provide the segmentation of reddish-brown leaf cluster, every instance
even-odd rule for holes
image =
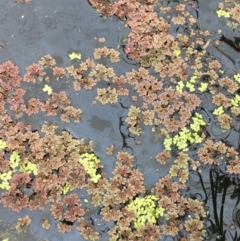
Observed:
[[[205,164],[214,164],[219,165],[221,160],[221,156],[222,158],[225,153],[226,155],[227,147],[224,143],[220,142],[222,141],[217,142],[213,142],[213,141],[209,139],[205,141],[202,147],[198,149],[197,153],[198,153],[199,160]]]
[[[169,151],[165,150],[157,154],[155,158],[156,158],[156,159],[160,164],[165,165],[168,159],[169,160],[171,157],[171,153]]]
[[[26,91],[20,88],[21,84],[21,79],[22,79],[19,75],[19,71],[17,66],[15,66],[11,61],[7,61],[0,65],[0,95],[1,113],[3,114],[7,112],[4,108],[7,102],[10,106],[10,110],[18,114],[22,113],[25,109],[24,100],[23,98]]]
[[[43,67],[40,65],[36,63],[31,64],[30,66],[26,67],[26,69],[27,73],[24,76],[24,81],[28,82],[32,82],[35,83],[37,78],[37,77],[42,76],[43,76],[47,73],[45,73]]]
[[[26,232],[26,227],[27,227],[31,224],[31,220],[27,214],[25,217],[21,218],[19,218],[17,223],[16,228],[19,232]]]
[[[129,130],[134,134],[139,135],[142,133],[141,126],[142,122],[146,125],[153,125],[153,121],[157,122],[158,119],[165,129],[166,128],[168,132],[175,132],[182,128],[188,124],[189,124],[192,113],[200,104],[201,102],[200,98],[193,94],[186,92],[181,93],[176,91],[171,87],[166,89],[161,93],[157,95],[157,100],[153,101],[152,106],[153,104],[153,110],[149,110],[143,111],[138,107],[130,106],[128,114],[126,121],[130,126]]]
[[[51,68],[56,65],[56,62],[54,58],[49,54],[46,55],[43,56],[43,58],[42,56],[38,63],[44,67],[47,68]]]
[[[93,54],[95,59],[99,59],[104,56],[109,57],[111,62],[117,62],[119,61],[119,57],[120,53],[112,48],[103,47],[101,48],[97,48],[95,49]]]
[[[61,79],[62,78],[63,78],[66,73],[65,69],[61,67],[54,67],[53,70],[53,75],[56,75],[57,76],[57,80]]]
[[[91,241],[98,240],[99,238],[99,233],[95,231],[94,230],[91,225],[84,220],[84,218],[80,218],[79,221],[80,223],[78,227],[76,228],[86,240],[93,240]]]
[[[73,86],[75,91],[77,91],[81,90],[82,86],[83,85],[85,89],[92,89],[96,84],[98,80],[99,80],[98,75],[92,77],[87,75],[87,72],[89,75],[89,70],[92,70],[95,66],[96,64],[91,59],[87,59],[86,61],[81,63],[79,67],[77,68],[73,66],[67,67],[66,69],[69,75],[73,77],[74,79]]]

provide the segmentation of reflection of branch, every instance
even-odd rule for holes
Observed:
[[[214,171],[211,167],[210,174],[210,179],[212,195],[213,211],[216,225],[216,229],[218,234],[218,237],[222,239],[226,234],[226,229],[224,232],[223,220],[224,208],[225,200],[228,188],[230,183],[230,179],[228,176],[224,176],[223,179],[223,192],[222,196],[220,212],[220,216],[218,217],[217,198],[217,193],[220,179],[218,171],[215,171],[216,176],[215,176],[213,181],[213,172]],[[215,184],[214,182],[215,179]]]
[[[234,60],[226,54],[220,49],[219,48],[218,46],[214,46],[222,55],[225,59],[228,66],[232,71],[233,73],[237,73],[235,65]],[[232,67],[230,66],[229,61],[232,63]]]
[[[212,197],[213,209],[214,209],[213,211],[216,224],[218,231],[219,229],[219,221],[217,211],[217,200],[215,191],[214,187],[213,178],[213,171],[211,167],[210,174],[210,181],[211,185]],[[217,172],[216,175],[217,173],[216,182],[216,192],[217,192],[218,176],[219,176]]]
[[[228,179],[224,179],[224,187],[222,199],[220,214],[220,224],[221,234],[223,234],[223,218],[224,206],[225,200],[227,189],[229,185],[229,177],[226,178]]]
[[[200,181],[202,187],[205,195],[205,199],[204,201],[205,205],[207,202],[208,196],[205,188],[204,185],[202,178],[202,177],[198,171],[197,171]]]
[[[236,208],[236,206],[239,204],[240,201],[240,188],[238,188],[234,190],[233,194],[232,195],[231,198],[234,198],[234,193],[236,192],[237,195],[237,200],[235,205],[235,208]],[[237,192],[236,191],[237,191]],[[235,196],[236,197],[236,196]]]
[[[235,51],[240,52],[240,47],[237,45],[239,41],[238,38],[234,37],[235,41],[233,41],[229,39],[227,39],[223,34],[222,37],[221,36],[220,41],[223,41],[224,42],[235,50]]]
[[[232,239],[232,240],[236,240],[237,241],[237,237],[238,239],[237,235],[237,231],[235,229],[235,234],[234,238],[231,232],[227,232],[231,235]]]

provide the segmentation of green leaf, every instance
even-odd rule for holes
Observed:
[[[216,11],[216,12],[219,18],[220,17],[230,18],[230,13],[224,10],[220,9]]]
[[[196,133],[193,133],[193,138],[194,136],[195,143],[201,143],[203,139],[203,138]]]
[[[186,84],[186,86],[190,91],[191,92],[195,91],[195,89],[194,85],[189,82]]]
[[[101,177],[101,175],[99,173],[98,175],[91,177],[91,180],[94,182],[92,183],[97,183]]]
[[[197,89],[202,92],[203,92],[207,90],[208,84],[209,83],[201,83],[201,86]]]
[[[80,155],[79,163],[83,166],[85,170],[88,174],[89,175],[92,182],[97,183],[101,177],[101,175],[100,174],[96,174],[97,171],[96,164],[100,162],[100,161],[96,155],[87,153],[84,153]]]
[[[62,190],[64,195],[68,192],[70,191],[70,187],[69,182],[66,182],[65,185],[64,185]]]
[[[5,183],[5,181],[1,183],[0,186],[1,189],[9,190],[10,189],[10,185],[9,182],[6,181]]]
[[[198,132],[200,129],[200,125],[196,123],[192,123],[194,124],[190,124],[191,129],[192,129],[196,132]]]
[[[49,85],[45,84],[44,88],[42,89],[43,91],[48,93],[49,96],[52,92],[52,89]]]
[[[183,81],[182,81],[178,82],[178,83],[176,87],[176,90],[181,93],[184,87],[184,85]]]
[[[82,54],[78,53],[72,52],[74,53],[69,54],[69,57],[71,60],[78,59],[80,60],[81,59],[81,55]]]
[[[206,123],[203,119],[201,116],[201,118],[195,117],[191,118],[193,119],[193,123],[195,124],[202,125],[202,126],[206,125]]]
[[[236,107],[240,106],[239,105],[240,97],[240,95],[236,94],[234,98],[232,99],[231,100],[231,104]]]
[[[7,147],[7,143],[1,139],[0,140],[0,149],[2,149],[2,150],[6,148]]]
[[[10,165],[12,169],[15,169],[19,164],[20,158],[19,154],[15,151],[14,150],[10,157]]]
[[[10,187],[9,182],[10,178],[11,180],[12,175],[12,171],[8,171],[8,172],[0,174],[0,179],[2,182],[0,184],[0,188],[3,189],[9,190]]]
[[[192,76],[189,81],[191,83],[195,83],[197,78],[197,76]]]
[[[213,112],[214,115],[220,115],[224,113],[224,111],[223,106],[216,108]]]
[[[162,215],[164,210],[164,209],[156,207],[156,203],[154,203],[160,199],[153,195],[148,195],[144,197],[138,197],[134,200],[129,203],[127,207],[131,210],[133,210],[136,214],[136,218],[134,224],[134,226],[136,229],[145,224],[145,222],[157,223],[156,222],[156,218]]]
[[[183,150],[187,150],[188,148],[187,149],[188,145],[188,144],[185,140],[184,142],[181,142],[177,143],[177,145],[178,149]]]
[[[26,162],[27,163],[23,163],[20,168],[20,172],[21,171],[25,172],[29,174],[32,172],[36,175],[37,175],[37,165],[33,163],[32,163],[29,161],[25,160]]]
[[[177,49],[173,51],[174,54],[177,58],[181,53],[182,52],[178,49]]]
[[[165,139],[163,144],[164,144],[165,149],[170,151],[171,150],[171,146],[173,141],[172,138],[167,138]]]
[[[234,76],[235,81],[239,82],[240,84],[240,73],[236,74]]]
[[[231,103],[234,107],[238,107],[238,100],[237,102],[234,98],[233,100],[232,98]]]
[[[163,216],[165,209],[161,207],[160,207],[156,209],[156,216],[158,217],[159,216]]]
[[[11,162],[12,161],[16,161],[14,160],[19,161],[20,159],[20,157],[18,153],[19,152],[13,151],[10,157]]]

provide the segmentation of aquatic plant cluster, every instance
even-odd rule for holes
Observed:
[[[85,188],[90,196],[92,205],[99,207],[103,222],[113,222],[114,226],[108,230],[109,240],[158,240],[166,236],[176,237],[182,241],[189,240],[193,241],[204,240],[206,235],[204,223],[207,216],[203,202],[190,197],[184,197],[183,193],[189,178],[189,170],[199,171],[205,165],[219,165],[221,160],[225,160],[225,172],[234,175],[240,174],[240,155],[234,148],[221,141],[214,142],[209,136],[205,128],[210,124],[208,117],[201,107],[206,93],[210,94],[215,109],[211,113],[216,119],[223,132],[235,127],[234,122],[240,115],[240,97],[238,93],[240,86],[240,74],[233,72],[231,77],[226,75],[220,62],[208,54],[206,50],[210,41],[217,46],[219,40],[210,40],[210,32],[197,29],[197,22],[192,12],[196,3],[187,0],[167,5],[165,1],[149,0],[130,1],[126,0],[109,1],[105,0],[89,0],[90,4],[103,15],[108,16],[116,15],[128,25],[130,32],[122,44],[129,59],[140,63],[129,72],[119,76],[115,74],[114,68],[98,63],[99,59],[106,58],[117,67],[121,55],[117,50],[104,46],[93,51],[94,59],[81,60],[81,54],[73,53],[68,56],[77,63],[65,68],[56,66],[56,60],[47,53],[39,61],[28,66],[25,75],[21,77],[17,66],[10,61],[0,64],[0,187],[3,191],[0,203],[5,207],[17,212],[25,208],[32,210],[42,210],[49,203],[52,216],[58,221],[57,228],[62,233],[71,231],[76,222],[79,233],[87,240],[98,240],[100,234],[94,228],[85,218],[86,212],[78,196],[74,191]],[[23,117],[41,114],[60,117],[60,121],[79,123],[82,117],[82,110],[74,107],[70,98],[65,91],[55,91],[52,83],[67,80],[72,83],[72,88],[77,92],[97,89],[96,97],[92,104],[99,102],[103,105],[118,103],[119,98],[129,98],[132,103],[124,120],[130,133],[136,136],[144,135],[144,129],[147,125],[158,137],[164,149],[154,157],[160,166],[171,162],[169,173],[161,178],[150,191],[145,189],[144,182],[144,174],[134,166],[134,156],[126,151],[120,151],[115,154],[114,145],[107,148],[107,155],[117,155],[112,177],[108,177],[102,171],[101,157],[95,155],[93,142],[74,138],[71,133],[65,130],[57,134],[57,123],[43,123],[40,130],[33,130],[31,126],[23,123]],[[24,83],[33,86],[43,81],[44,85],[39,97],[27,98]],[[23,232],[31,223],[31,219],[26,216],[19,219],[16,228]],[[231,17],[237,21],[235,10],[227,8],[225,12],[217,12],[219,17]],[[51,222],[46,218],[42,223],[42,229],[49,229]],[[178,27],[178,31],[176,35],[170,34],[172,26]],[[197,152],[194,158],[189,154],[189,150]],[[106,87],[98,88],[98,82],[104,83]],[[99,37],[99,42],[103,44],[105,39]],[[223,11],[223,4],[218,7]]]
[[[223,17],[231,20],[227,22],[227,25],[231,27],[232,28],[236,29],[239,27],[240,21],[240,16],[239,14],[240,6],[239,2],[237,2],[233,0],[226,0],[224,1],[219,3],[219,8],[216,12],[218,16],[219,17]]]

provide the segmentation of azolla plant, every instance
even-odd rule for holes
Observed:
[[[75,191],[86,188],[88,194],[91,198],[91,204],[99,209],[103,222],[111,223],[108,233],[110,241],[121,240],[157,240],[170,236],[182,241],[200,241],[205,239],[207,231],[204,224],[207,218],[204,203],[193,197],[184,195],[189,179],[189,170],[198,171],[206,165],[220,165],[220,158],[228,158],[224,165],[226,174],[240,175],[239,153],[233,148],[220,141],[212,141],[206,130],[209,124],[209,114],[204,109],[204,94],[210,95],[214,109],[210,111],[211,117],[215,118],[223,132],[234,127],[234,122],[239,116],[239,72],[227,77],[223,69],[221,63],[213,57],[208,55],[206,50],[209,44],[209,31],[199,29],[195,17],[188,10],[196,7],[193,1],[174,2],[169,6],[163,1],[150,0],[140,1],[121,1],[89,0],[90,4],[102,14],[108,16],[116,15],[128,25],[131,31],[126,38],[124,50],[129,58],[139,62],[140,66],[119,76],[115,74],[114,68],[98,62],[103,58],[109,60],[112,66],[117,66],[120,56],[118,51],[104,46],[93,51],[94,59],[89,58],[81,60],[81,53],[70,53],[69,58],[77,64],[64,68],[56,65],[55,59],[47,53],[40,60],[26,67],[26,73],[21,77],[17,66],[8,60],[0,65],[0,173],[1,205],[18,213],[25,208],[32,210],[43,210],[48,203],[52,216],[58,221],[57,226],[60,233],[70,232],[77,222],[77,229],[86,240],[98,240],[101,234],[95,230],[93,225],[86,219],[87,213]],[[64,90],[56,91],[53,82],[70,81],[75,92],[96,90],[96,96],[91,105],[98,102],[104,105],[118,103],[120,97],[132,101],[124,120],[130,134],[136,136],[144,136],[144,128],[149,127],[159,140],[162,150],[154,156],[160,167],[170,162],[169,173],[164,173],[151,190],[146,190],[144,183],[144,175],[134,164],[134,155],[122,150],[115,151],[113,145],[107,149],[108,155],[115,155],[115,165],[111,178],[104,173],[101,158],[94,153],[94,144],[91,140],[87,142],[83,139],[77,139],[68,131],[59,129],[56,123],[43,123],[40,130],[34,130],[30,125],[23,122],[24,116],[43,115],[47,118],[55,116],[60,117],[59,121],[68,123],[72,122],[81,124],[82,110],[73,106],[71,99]],[[28,86],[42,85],[39,96],[29,98],[22,82],[27,82]],[[28,215],[18,220],[16,227],[19,231],[24,231],[32,223]],[[222,10],[224,6],[220,4],[219,17],[228,17],[227,12],[236,20],[234,9]],[[180,31],[174,36],[170,34],[170,26],[184,27],[186,31]],[[49,229],[51,222],[45,217],[42,223],[42,229]],[[99,38],[100,43],[104,42],[104,38]],[[97,88],[100,81],[102,88]]]

